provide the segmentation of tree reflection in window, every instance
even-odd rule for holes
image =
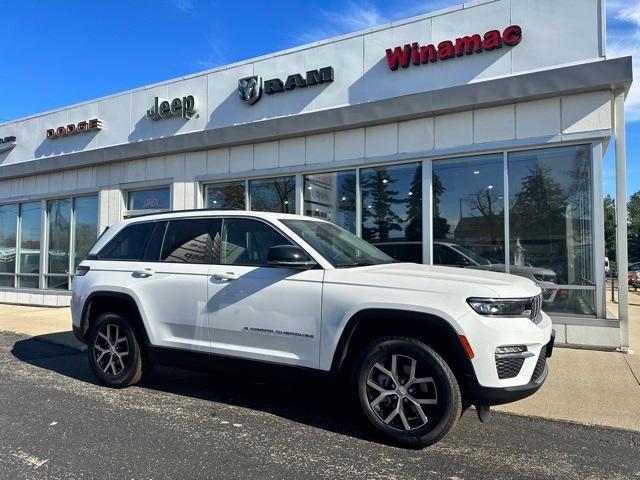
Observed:
[[[362,212],[362,237],[397,260],[422,263],[422,172],[420,163],[407,164],[365,169],[361,170]]]
[[[295,213],[295,176],[258,180],[251,180],[249,184],[251,211],[259,211],[283,213]]]

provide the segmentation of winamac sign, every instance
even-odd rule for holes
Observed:
[[[448,40],[442,41],[436,45],[432,44],[421,46],[417,42],[385,50],[389,68],[395,71],[400,67],[406,68],[412,65],[416,66],[455,58],[494,50],[502,48],[504,45],[513,47],[522,41],[522,28],[517,25],[511,25],[502,31],[496,30],[490,30],[483,35],[475,34],[458,38],[454,41]]]

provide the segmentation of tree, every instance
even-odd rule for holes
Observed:
[[[487,228],[487,232],[492,244],[496,245],[502,243],[504,226],[503,221],[503,202],[501,197],[492,189],[486,188],[482,188],[475,193],[469,195],[468,204],[471,210],[479,212]],[[479,234],[485,232],[478,232]]]
[[[605,254],[609,259],[610,261],[614,261],[616,257],[616,231],[615,208],[615,201],[609,194],[603,199],[604,205],[604,222],[605,244]]]
[[[628,230],[629,235],[640,235],[640,190],[631,195],[630,199],[628,203],[628,215],[629,219]]]
[[[520,190],[517,194],[516,199],[510,213],[512,237],[512,243],[518,236],[521,240],[530,238],[538,241],[544,240],[551,241],[557,238],[564,238],[566,196],[561,185],[553,179],[551,168],[537,164],[530,169],[528,175],[523,178]]]
[[[434,171],[432,178],[433,203],[432,207],[433,211],[433,239],[445,239],[447,234],[450,232],[451,227],[446,218],[440,216],[440,197],[446,190],[442,184],[440,177]]]
[[[378,240],[385,241],[389,239],[390,232],[402,230],[403,219],[393,211],[393,205],[401,202],[396,197],[399,192],[391,189],[392,184],[397,182],[397,179],[390,178],[385,168],[380,168],[365,177],[362,183],[362,189],[364,201],[362,217],[363,217],[363,224],[362,235],[365,240]],[[369,219],[374,226],[367,226]]]
[[[407,240],[416,241],[422,241],[422,168],[420,164],[416,170],[410,185],[410,192],[407,197],[406,202],[408,224],[405,230]]]

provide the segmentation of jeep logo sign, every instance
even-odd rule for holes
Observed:
[[[254,76],[243,78],[238,81],[238,91],[241,99],[249,105],[253,105],[259,101],[263,93],[269,95],[293,90],[297,88],[305,88],[310,86],[333,82],[334,80],[334,68],[329,66],[316,70],[307,71],[305,78],[300,73],[289,75],[284,82],[278,78],[263,81],[261,76]]]
[[[197,102],[193,95],[189,95],[181,98],[175,98],[169,102],[158,97],[155,97],[153,106],[146,111],[147,118],[154,120],[166,119],[173,117],[181,117],[188,120],[196,112],[197,106]]]

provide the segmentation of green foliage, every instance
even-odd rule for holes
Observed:
[[[611,263],[616,257],[616,233],[615,210],[615,201],[609,194],[603,199],[604,205],[604,222],[605,244],[605,254],[609,259]]]

